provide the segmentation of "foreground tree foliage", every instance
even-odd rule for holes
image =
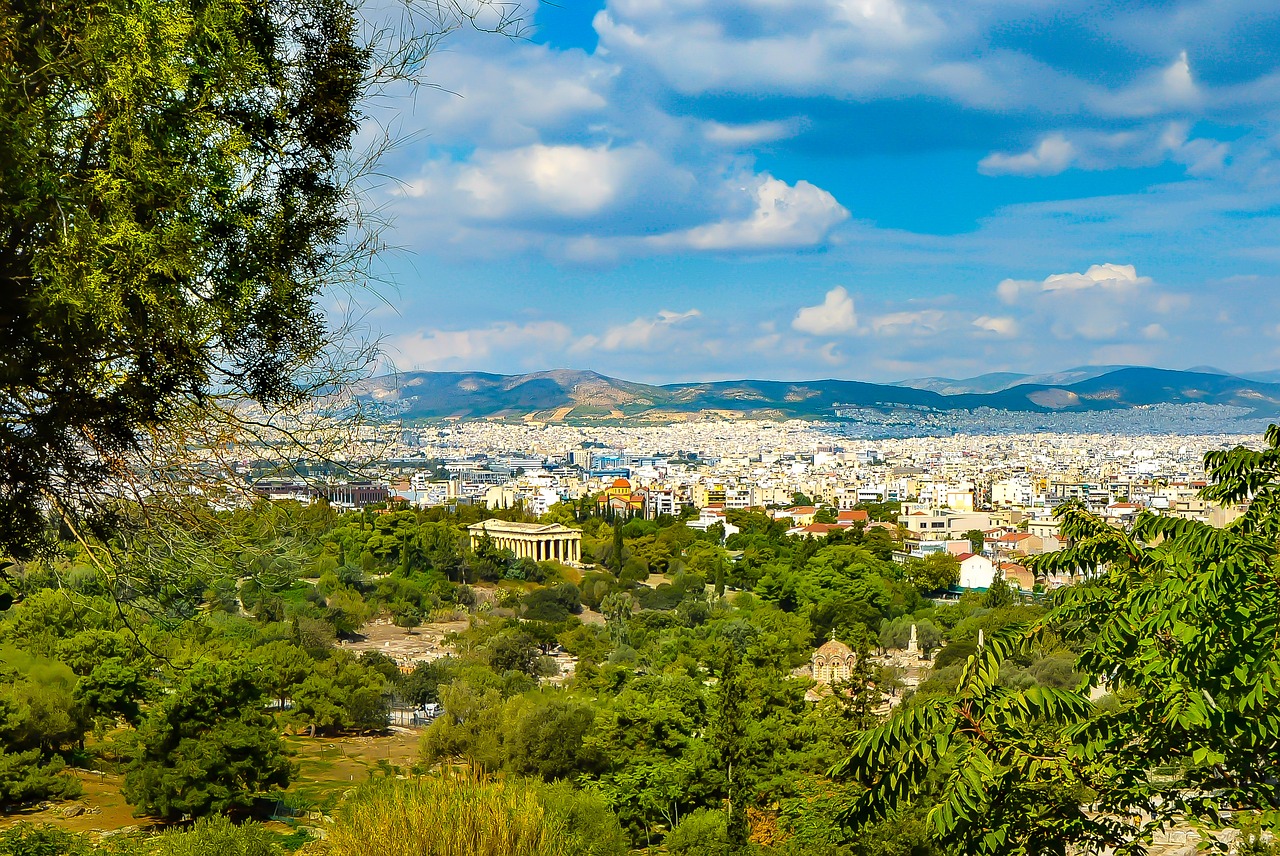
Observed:
[[[219,389],[232,389],[266,405],[298,395],[298,370],[314,362],[328,337],[315,299],[334,276],[352,202],[341,171],[364,91],[369,53],[360,41],[354,7],[345,0],[281,0],[277,2],[123,2],[119,0],[11,0],[0,18],[0,316],[0,412],[0,553],[30,556],[42,534],[41,503],[49,498],[71,510],[75,494],[120,476],[119,465],[153,431]]]
[[[1280,570],[1276,567],[1280,533],[1280,427],[1270,427],[1261,452],[1241,448],[1207,453],[1205,499],[1228,505],[1249,501],[1248,512],[1225,528],[1144,513],[1126,535],[1073,504],[1060,509],[1061,530],[1075,546],[1034,560],[1041,571],[1085,573],[1089,579],[1062,592],[1061,600],[1040,622],[1005,627],[969,658],[954,692],[907,705],[883,726],[864,733],[834,773],[854,777],[868,788],[844,817],[856,827],[914,800],[935,801],[928,818],[937,839],[964,842],[966,853],[1064,853],[1078,845],[1111,846],[1119,853],[1139,853],[1157,830],[1184,819],[1214,830],[1234,816],[1252,816],[1263,829],[1280,829]],[[1010,659],[1058,637],[1078,644],[1077,670],[1086,677],[1075,692],[1039,686],[1017,691],[999,680]],[[1095,705],[1090,694],[1106,690],[1110,697]]]

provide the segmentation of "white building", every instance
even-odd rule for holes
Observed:
[[[993,562],[984,555],[970,553],[965,553],[957,557],[960,565],[960,576],[959,587],[969,589],[985,589],[991,586],[995,577],[995,567]]]

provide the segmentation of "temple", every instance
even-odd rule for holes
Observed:
[[[558,523],[550,524],[526,523],[490,519],[468,526],[473,551],[486,535],[498,549],[509,549],[519,558],[527,558],[537,561],[557,561],[567,565],[576,566],[581,565],[581,532]]]

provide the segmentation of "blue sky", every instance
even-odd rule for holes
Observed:
[[[397,368],[515,372],[572,366],[643,381],[739,378],[892,380],[925,375],[967,376],[988,371],[1037,372],[1084,364],[1209,365],[1240,371],[1280,368],[1280,6],[1272,2],[1105,2],[857,0],[567,0],[527,9],[520,39],[464,30],[449,35],[424,67],[427,86],[384,100],[371,119],[401,141],[386,159],[376,201],[392,219],[380,301],[363,301]]]

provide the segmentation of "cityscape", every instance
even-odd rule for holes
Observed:
[[[1142,3],[900,0],[0,0],[0,856],[1280,856],[1280,4],[1251,0]]]

